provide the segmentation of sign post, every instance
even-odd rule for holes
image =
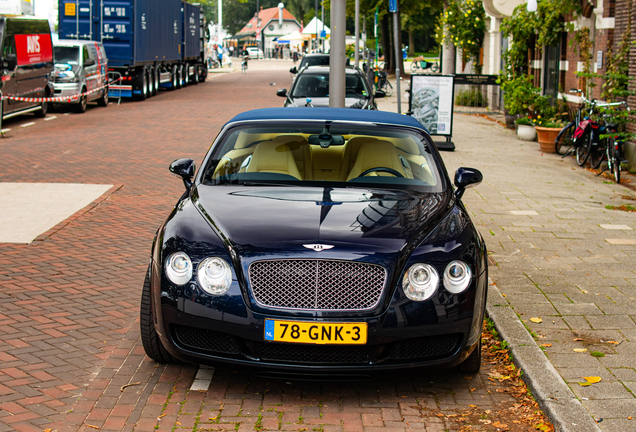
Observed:
[[[397,0],[389,0],[389,11],[393,13],[394,29],[395,53],[395,58],[396,66],[395,70],[396,74],[396,82],[397,104],[397,113],[401,115],[401,102],[400,79],[401,47],[399,46],[398,37],[398,23],[397,4]]]

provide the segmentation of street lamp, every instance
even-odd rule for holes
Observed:
[[[537,0],[528,0],[527,7],[527,11],[530,12],[536,12],[538,7]]]

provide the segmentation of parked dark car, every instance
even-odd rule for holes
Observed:
[[[475,228],[460,198],[466,188],[478,184],[483,178],[477,169],[461,168],[456,171],[454,189],[430,136],[414,118],[386,112],[325,108],[258,109],[238,115],[222,128],[195,175],[195,161],[180,158],[170,165],[171,172],[181,177],[187,189],[156,234],[141,300],[141,335],[146,354],[158,362],[184,361],[305,372],[370,372],[434,366],[452,367],[458,365],[462,371],[475,372],[480,368],[480,339],[487,289],[487,258],[485,242]]]
[[[319,107],[329,107],[329,67],[311,66],[300,71],[293,81],[289,92],[285,89],[278,89],[277,96],[287,98],[283,107],[302,107],[306,106]],[[375,110],[377,106],[374,99],[385,97],[385,93],[380,90],[373,92],[373,88],[369,85],[365,75],[355,68],[346,68],[345,89],[345,107]]]
[[[330,66],[330,54],[318,53],[313,53],[304,55],[299,66],[298,67],[294,66],[289,70],[293,74],[297,73],[306,67],[313,66]],[[350,59],[346,57],[346,66],[350,66]]]

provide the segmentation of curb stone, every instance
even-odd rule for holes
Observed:
[[[489,278],[489,287],[486,310],[488,317],[494,322],[496,330],[509,345],[511,349],[514,364],[523,371],[523,378],[536,398],[538,403],[554,426],[556,432],[600,432],[601,430],[588,412],[574,394],[536,343],[523,324],[493,282]]]

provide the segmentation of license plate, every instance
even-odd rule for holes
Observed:
[[[265,319],[265,332],[264,336],[265,340],[283,342],[314,344],[366,344],[367,338],[367,323],[325,323],[309,322],[289,321]]]

